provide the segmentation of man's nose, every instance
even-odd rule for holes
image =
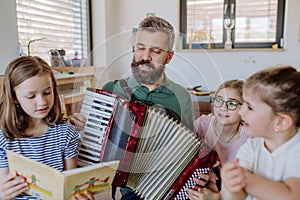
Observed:
[[[142,59],[150,61],[152,60],[152,54],[151,56],[152,53],[150,48],[146,48],[142,55]]]

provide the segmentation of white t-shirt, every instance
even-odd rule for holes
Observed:
[[[295,136],[271,153],[264,147],[264,138],[249,138],[246,143],[241,146],[237,154],[237,158],[239,158],[240,167],[241,166],[246,168],[250,171],[257,175],[259,175],[274,181],[283,181],[290,177],[300,177],[300,134],[299,130]],[[249,195],[248,194],[247,200],[254,200],[257,199]]]

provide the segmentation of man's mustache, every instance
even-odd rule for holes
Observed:
[[[133,60],[132,64],[131,62],[131,67],[136,67],[140,65],[145,65],[145,64],[150,67],[151,67],[153,66],[148,64],[150,64],[150,61],[148,60],[141,59],[143,60],[137,61],[137,62]]]

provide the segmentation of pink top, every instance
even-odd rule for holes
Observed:
[[[244,133],[244,128],[243,126],[240,132],[240,136],[237,140],[227,143],[221,140],[219,140],[219,138],[215,132],[213,125],[213,124],[215,117],[212,113],[207,115],[201,115],[199,118],[195,120],[194,124],[195,130],[196,130],[199,137],[203,138],[206,143],[210,146],[218,153],[221,163],[223,164],[234,159],[236,156],[238,150],[242,144],[244,144],[247,139],[246,135]]]

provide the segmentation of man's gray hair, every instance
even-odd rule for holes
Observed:
[[[166,20],[160,17],[154,16],[149,16],[140,22],[139,27],[140,30],[144,30],[152,32],[156,32],[159,31],[166,33],[168,36],[169,42],[168,46],[168,50],[172,50],[174,43],[175,38],[175,34],[173,26]]]

